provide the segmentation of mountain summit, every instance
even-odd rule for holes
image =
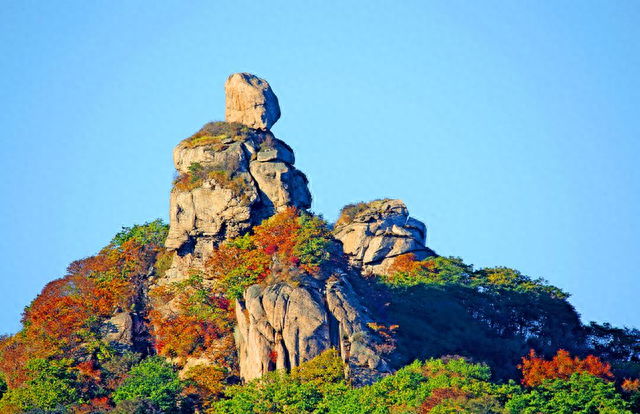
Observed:
[[[405,413],[640,413],[640,330],[593,323],[585,326],[563,290],[506,267],[476,268],[457,257],[441,257],[426,245],[427,225],[412,216],[402,200],[388,198],[346,205],[333,225],[309,211],[312,201],[306,175],[295,167],[294,150],[269,130],[280,117],[279,100],[266,80],[247,73],[232,74],[226,82],[226,121],[209,122],[173,149],[176,174],[170,196],[169,226],[159,220],[124,228],[96,255],[70,263],[65,276],[49,283],[24,312],[21,332],[0,338],[0,413],[151,414],[327,413],[332,414]]]

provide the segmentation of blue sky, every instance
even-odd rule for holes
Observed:
[[[314,200],[313,209],[332,221],[345,203],[384,197],[403,198],[413,215],[429,225],[429,245],[441,254],[459,256],[479,267],[505,264],[533,277],[544,277],[572,294],[571,300],[584,319],[640,327],[637,303],[640,281],[640,4],[636,1],[349,1],[299,2],[268,1],[53,1],[5,0],[0,4],[0,106],[2,181],[0,211],[3,233],[0,239],[0,332],[17,332],[21,312],[48,281],[63,276],[69,262],[96,253],[123,226],[168,216],[170,186],[173,174],[171,148],[209,121],[224,118],[224,81],[232,72],[249,71],[267,79],[280,99],[283,115],[272,131],[295,149],[298,167],[308,175]]]

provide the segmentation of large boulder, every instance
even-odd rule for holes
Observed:
[[[229,77],[225,85],[226,99],[226,113],[225,118],[227,122],[237,122],[254,129],[265,130],[269,130],[281,116],[278,100],[267,81],[249,73],[235,73]]]
[[[420,260],[436,254],[425,246],[426,234],[426,226],[421,222],[409,216],[408,207],[400,200],[384,199],[346,206],[334,228],[334,236],[342,242],[344,252],[348,255],[352,264],[363,269],[366,273],[383,274],[388,271],[395,258],[401,255],[412,253]]]
[[[295,284],[283,280],[269,285],[254,285],[247,289],[242,300],[236,303],[237,330],[236,335],[241,377],[246,381],[259,377],[268,372],[278,369],[288,370],[310,360],[324,351],[333,348],[338,350],[348,369],[347,374],[355,384],[367,384],[389,372],[389,368],[380,351],[380,339],[370,326],[373,321],[348,282],[344,272],[339,271],[326,281],[308,277]]]

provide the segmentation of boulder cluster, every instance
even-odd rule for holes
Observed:
[[[390,370],[370,327],[374,322],[349,283],[350,276],[359,272],[383,273],[397,256],[408,253],[424,258],[435,253],[425,247],[426,228],[420,221],[410,218],[406,206],[399,200],[380,200],[346,208],[334,231],[336,240],[340,242],[352,266],[337,269],[330,275],[301,277],[295,285],[277,275],[270,282],[249,287],[235,305],[237,327],[235,335],[241,378],[250,380],[276,369],[290,369],[330,348],[339,349],[353,383],[368,383]],[[226,83],[226,122],[210,122],[195,134],[178,144],[173,153],[177,176],[170,200],[170,230],[165,246],[174,253],[171,267],[157,284],[164,285],[185,279],[192,269],[202,269],[215,247],[226,240],[245,234],[254,226],[281,210],[292,206],[304,211],[312,206],[307,177],[294,167],[295,161],[293,150],[269,131],[281,115],[278,100],[267,81],[247,73],[238,73],[230,76]],[[161,313],[171,312],[171,303],[155,305]]]
[[[344,251],[349,257],[352,264],[363,269],[365,273],[384,274],[389,269],[396,257],[411,253],[419,260],[436,254],[425,246],[426,234],[426,226],[421,222],[409,216],[408,209],[401,200],[384,199],[347,206],[343,210],[342,215],[336,224],[334,230],[335,237],[342,242]]]

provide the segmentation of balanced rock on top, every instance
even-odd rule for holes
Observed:
[[[226,112],[225,116],[227,123],[237,122],[254,129],[265,130],[269,130],[281,116],[278,100],[267,81],[249,73],[235,73],[229,77],[225,84],[226,102]]]

